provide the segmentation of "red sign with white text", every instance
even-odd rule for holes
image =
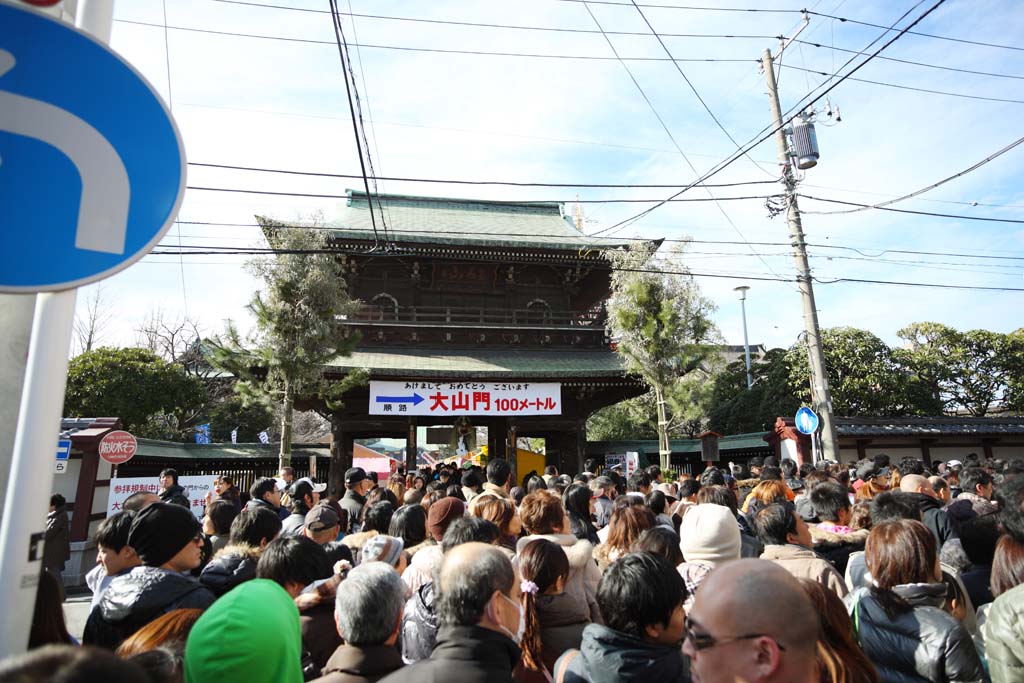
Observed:
[[[112,431],[103,437],[99,444],[99,455],[105,461],[113,465],[122,464],[128,461],[135,455],[137,448],[137,442],[135,437],[126,431]]]

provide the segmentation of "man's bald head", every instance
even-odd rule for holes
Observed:
[[[931,484],[927,478],[918,474],[910,474],[903,477],[900,482],[900,487],[901,491],[911,493],[925,493],[929,495],[933,495],[933,489]]]
[[[515,583],[515,574],[510,559],[496,546],[474,542],[456,546],[445,554],[438,576],[438,590],[437,613],[442,624],[458,626],[476,626],[482,618],[486,607],[496,591],[509,595]]]
[[[796,578],[776,563],[757,559],[741,559],[726,563],[715,570],[703,581],[696,598],[703,614],[706,606],[726,616],[735,633],[761,633],[772,636],[787,649],[805,649],[813,652],[818,635],[819,621],[810,601]]]

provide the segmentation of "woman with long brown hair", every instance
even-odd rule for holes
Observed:
[[[516,507],[510,499],[500,497],[491,493],[485,492],[473,498],[469,505],[469,513],[474,516],[482,518],[495,524],[499,530],[499,540],[498,544],[510,557],[514,556],[517,542],[522,528],[521,522]]]
[[[598,545],[594,552],[594,557],[602,573],[609,566],[620,557],[630,552],[633,545],[639,538],[643,532],[656,526],[656,520],[652,511],[644,506],[632,505],[614,509],[609,524],[609,532],[606,542]]]
[[[845,601],[852,618],[857,639],[865,654],[875,666],[883,681],[985,681],[988,677],[969,632],[949,611],[947,588],[942,579],[935,536],[920,521],[901,519],[876,524],[869,535],[865,548],[865,562],[873,581],[871,588],[861,588],[848,595]]]
[[[818,582],[807,579],[800,579],[801,584],[819,615],[820,630],[817,648],[817,658],[820,683],[879,683],[878,672],[853,638],[853,625],[842,601],[834,592]]]
[[[196,622],[203,613],[200,609],[183,609],[169,611],[137,631],[123,642],[116,650],[116,654],[122,658],[126,658],[161,647],[183,651],[189,633]]]
[[[744,502],[741,512],[745,513],[752,513],[756,514],[757,510],[777,502],[783,502],[788,499],[787,492],[787,487],[785,483],[779,480],[765,480],[758,483],[751,491]]]
[[[559,656],[566,651],[580,648],[583,629],[590,623],[589,610],[563,591],[570,573],[569,560],[561,546],[545,539],[537,539],[526,545],[518,557],[518,566],[522,580],[520,586],[525,628],[521,644],[522,658],[513,678],[519,683],[543,683],[551,680],[551,673]]]

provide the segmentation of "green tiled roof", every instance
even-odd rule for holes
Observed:
[[[380,197],[388,230],[396,242],[448,245],[468,245],[559,250],[596,250],[622,247],[631,244],[630,240],[594,238],[581,234],[563,214],[562,205],[550,202],[530,203],[459,199],[381,194]],[[367,196],[364,192],[348,190],[349,200],[338,216],[326,223],[334,239],[374,240],[374,236]],[[380,213],[374,201],[374,215],[380,231]]]
[[[337,358],[327,364],[328,368],[343,370],[362,368],[369,370],[372,377],[393,376],[397,377],[478,378],[516,378],[623,377],[625,373],[620,356],[610,349],[576,350],[523,350],[501,349],[459,350],[439,350],[404,348],[373,348],[355,351],[351,356]]]
[[[279,451],[279,443],[266,444],[256,443],[239,444],[223,443],[201,444],[171,442],[139,438],[136,457],[147,457],[196,460],[203,459],[235,459],[242,460],[260,458],[277,458]],[[329,447],[316,445],[293,445],[292,457],[306,457],[310,456],[329,457]]]

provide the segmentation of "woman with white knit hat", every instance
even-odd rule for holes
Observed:
[[[692,507],[683,518],[680,529],[680,547],[685,561],[677,569],[686,583],[689,594],[684,604],[685,609],[689,610],[692,605],[696,591],[703,580],[718,564],[741,558],[741,538],[737,521],[728,507],[712,504],[699,504]]]

